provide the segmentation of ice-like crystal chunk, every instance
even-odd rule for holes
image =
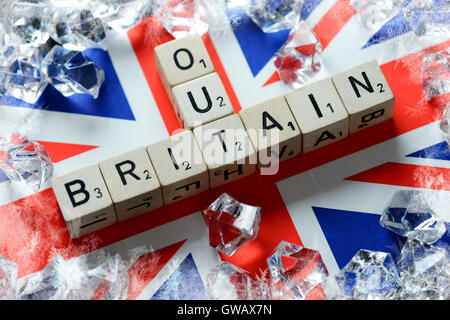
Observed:
[[[314,294],[314,299],[326,299],[320,284],[328,277],[328,272],[318,251],[310,249],[284,241],[282,241],[277,247],[271,256],[267,259],[271,280],[271,291],[273,299],[298,299],[302,300],[312,293]]]
[[[414,0],[406,2],[402,10],[404,15],[412,29],[417,36],[426,36],[439,37],[444,39],[448,39],[450,35],[450,4],[449,0]]]
[[[7,33],[8,42],[17,45],[27,44],[36,47],[46,42],[49,37],[50,20],[52,7],[47,0],[15,0],[17,1],[12,1],[8,4],[4,3],[9,6],[6,13],[9,21],[7,25],[9,29]]]
[[[94,283],[100,283],[95,293],[98,299],[105,300],[124,300],[126,297],[129,284],[129,280],[128,269],[126,265],[119,254],[115,254],[97,267],[88,271],[87,276],[84,282],[84,286]]]
[[[8,300],[15,299],[16,295],[15,288],[17,279],[18,269],[17,265],[13,262],[0,255],[0,300]]]
[[[28,139],[18,134],[13,134],[9,140],[5,139],[0,139],[0,170],[13,182],[24,182],[32,188],[36,192],[42,189],[47,184],[53,173],[53,164],[44,146],[34,141]]]
[[[63,264],[65,260],[60,256],[58,256],[49,262],[45,268],[24,278],[21,278],[18,293],[18,298],[21,300],[61,300],[66,298],[66,284],[59,279],[57,273],[58,265]]]
[[[48,84],[44,78],[40,71],[41,65],[41,57],[38,49],[30,47],[20,46],[22,47],[9,46],[4,50],[0,59],[0,95],[5,95],[12,96],[28,103],[35,104]]]
[[[446,232],[446,228],[443,221],[437,216],[427,203],[426,197],[422,192],[414,190],[402,190],[396,192],[383,212],[380,219],[380,223],[383,227],[404,237],[411,237],[416,238],[429,244],[433,243],[440,239]]]
[[[401,252],[398,262],[401,278],[401,285],[396,295],[396,299],[403,299],[422,300],[429,299],[433,300],[450,298],[450,265],[446,249],[427,244],[416,239],[408,238]]]
[[[207,278],[207,292],[211,299],[218,300],[265,300],[270,299],[270,289],[266,282],[253,280],[250,276],[248,272],[227,262],[222,262],[208,273]]]
[[[335,277],[338,284],[343,294],[347,299],[364,300],[383,300],[392,299],[399,285],[400,280],[395,263],[390,253],[372,251],[361,249]]]
[[[201,0],[166,0],[159,10],[159,14],[163,22],[165,29],[173,36],[178,39],[192,34],[202,35],[208,31],[208,26],[206,9]]]
[[[302,85],[314,77],[321,70],[321,59],[322,47],[313,31],[309,29],[302,20],[295,28],[291,30],[287,41],[280,49],[275,56],[274,64],[281,79],[285,84],[288,84],[296,88]]]
[[[59,7],[54,10],[52,18],[52,25],[51,36],[64,47],[68,49],[81,51],[87,48],[100,48],[106,50],[106,37],[105,28],[100,18],[94,17],[91,11],[85,8],[79,9],[71,7]]]
[[[240,247],[256,238],[258,234],[261,215],[261,208],[241,203],[225,193],[220,196],[207,208],[202,211],[203,216],[209,228],[209,237],[210,245],[223,253],[230,256],[234,254]]]
[[[101,86],[104,81],[104,71],[93,62],[86,58],[82,52],[69,50],[57,45],[52,48],[45,57],[43,61],[43,71],[51,84],[60,92],[65,96],[69,96],[76,93],[91,94],[95,99],[98,97]]]
[[[116,31],[125,32],[132,27],[139,23],[145,16],[151,12],[151,1],[145,0],[102,0],[100,1],[96,0],[91,2],[90,6],[93,16],[102,20],[104,24]]]
[[[87,300],[91,299],[114,300],[125,299],[129,282],[127,269],[120,256],[117,254],[109,257],[97,266],[91,268],[86,259],[78,258],[66,261],[60,256],[55,257],[45,268],[38,272],[20,279],[18,299],[25,300]]]
[[[445,110],[444,111],[440,124],[440,127],[443,133],[444,137],[448,144],[450,149],[450,104],[449,102]]]
[[[303,0],[249,0],[245,7],[246,14],[265,32],[268,33],[276,32],[281,30],[293,28],[300,20],[300,14],[303,4]]]
[[[357,14],[359,21],[369,30],[373,32],[377,31],[389,20],[398,13],[401,7],[401,1],[395,0],[351,0],[350,4],[355,10]]]
[[[450,46],[449,48],[442,50],[438,52],[429,54],[424,57],[422,63],[421,78],[422,82],[422,86],[426,99],[429,101],[436,96],[446,93],[450,92]],[[450,13],[449,16],[450,19]]]

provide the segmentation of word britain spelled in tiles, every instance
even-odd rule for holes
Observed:
[[[340,140],[353,133],[391,118],[394,110],[394,96],[377,62],[373,60],[340,73],[247,108],[235,115],[228,95],[213,65],[201,37],[193,35],[165,43],[155,48],[155,57],[160,76],[183,130],[164,140],[103,160],[99,164],[86,167],[53,179],[52,187],[72,238],[77,238],[115,223],[132,218],[252,174],[259,168],[264,175],[264,170],[294,156],[312,151]]]

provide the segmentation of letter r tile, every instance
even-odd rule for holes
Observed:
[[[113,202],[118,220],[123,221],[159,208],[163,206],[162,194],[159,180],[155,172],[145,147],[141,147],[136,149],[113,157],[102,161],[99,164],[100,168]]]

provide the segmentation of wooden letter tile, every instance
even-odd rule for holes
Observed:
[[[98,165],[93,165],[52,179],[52,186],[58,203],[72,238],[77,238],[110,225],[117,221],[112,201],[100,171]]]
[[[147,147],[147,150],[160,182],[162,188],[164,203],[167,205],[209,189],[209,184],[208,171],[200,150],[191,131],[185,130],[166,139],[152,144]]]
[[[393,116],[394,106],[394,96],[376,60],[371,61],[342,72],[332,77],[333,82],[342,100],[349,115],[350,121],[350,133],[352,133],[387,120]]]
[[[120,222],[147,212],[154,210],[163,206],[162,194],[160,184],[145,147],[142,147],[105,160],[99,163],[100,168],[113,202],[117,217]]]
[[[194,135],[201,149],[209,171],[211,188],[213,188],[249,175],[255,172],[257,161],[256,153],[239,115],[234,114],[194,129]]]
[[[213,72],[214,68],[205,46],[200,36],[196,35],[192,35],[165,43],[155,48],[155,56],[158,69],[161,79],[170,98],[172,99],[171,92],[171,88],[182,83],[186,82]]]
[[[184,128],[191,129],[198,126],[203,125],[218,119],[233,114],[233,108],[220,78],[215,72],[184,83],[173,88],[172,93],[176,107],[177,115],[181,124]]]
[[[284,97],[280,96],[263,102],[240,111],[241,118],[246,128],[250,138],[258,154],[258,163],[259,167],[267,167],[273,164],[274,161],[282,161],[301,153],[302,147],[302,136],[297,123]]]
[[[330,78],[328,78],[313,83],[295,90],[286,95],[286,99],[297,122],[303,135],[303,154],[337,141],[348,136],[348,115],[342,102]]]

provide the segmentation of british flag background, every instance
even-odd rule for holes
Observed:
[[[426,189],[440,198],[439,204],[447,207],[440,211],[445,221],[450,223],[450,152],[440,132],[439,121],[450,96],[443,94],[428,102],[424,97],[420,78],[422,57],[427,54],[450,47],[450,40],[437,38],[410,43],[406,40],[410,31],[400,16],[394,17],[373,35],[363,28],[348,0],[306,0],[301,16],[314,31],[322,44],[323,68],[312,82],[373,59],[377,60],[395,96],[395,110],[393,119],[351,135],[343,140],[307,154],[303,154],[281,163],[278,174],[271,176],[253,175],[137,217],[108,227],[75,240],[71,239],[50,186],[36,194],[14,189],[4,176],[0,176],[0,254],[19,264],[19,277],[40,271],[57,252],[67,260],[86,255],[95,255],[97,250],[126,255],[132,249],[144,245],[151,246],[153,251],[138,256],[129,270],[130,282],[127,299],[206,299],[205,281],[208,271],[223,259],[255,274],[267,268],[266,259],[282,240],[319,250],[329,272],[333,273],[344,267],[360,248],[392,253],[395,259],[401,247],[398,238],[379,225],[380,214],[394,192],[403,189]],[[162,30],[157,42],[147,40],[146,31],[154,22],[150,17],[124,34],[112,33],[108,34],[108,51],[89,49],[84,53],[104,69],[105,79],[98,100],[81,94],[65,98],[49,86],[35,106],[17,102],[14,106],[2,106],[1,115],[9,119],[27,119],[27,136],[45,146],[55,166],[54,177],[132,149],[164,139],[180,127],[157,71],[153,48],[173,38]],[[238,26],[223,35],[204,34],[203,38],[216,70],[224,84],[236,113],[241,109],[293,90],[281,82],[273,64],[274,55],[287,39],[289,30],[265,34],[249,19],[243,17]],[[262,219],[258,237],[230,257],[220,254],[208,245],[208,229],[199,212],[224,192],[245,203],[262,207]],[[448,232],[441,241],[449,241]]]

